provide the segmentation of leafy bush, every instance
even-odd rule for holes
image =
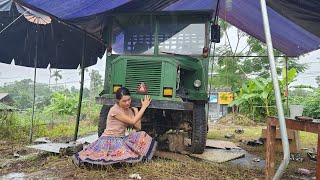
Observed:
[[[29,126],[21,126],[20,123],[19,116],[14,112],[1,111],[0,114],[0,138],[3,139],[17,140],[26,139],[26,138],[28,135]]]
[[[77,108],[78,102],[78,100],[77,95],[73,94],[70,93],[66,94],[59,92],[55,92],[52,96],[51,100],[51,104],[45,108],[45,112],[50,113],[56,113],[62,115],[71,115],[75,114]]]
[[[276,112],[275,113],[275,108],[271,108],[275,105],[275,100],[273,88],[273,84],[271,79],[261,78],[252,79],[248,80],[243,84],[234,100],[229,106],[236,106],[239,108],[239,112],[248,115],[253,115],[255,120],[259,120],[263,119],[268,116],[274,116]],[[284,95],[284,91],[286,83],[287,78],[289,84],[295,78],[297,73],[295,69],[290,69],[288,72],[288,78],[284,75],[287,73],[283,73],[283,77],[281,81],[279,81],[280,89],[282,94]]]
[[[315,118],[320,118],[320,89],[318,89],[313,92],[311,92],[306,96],[299,96],[295,97],[295,100],[298,101],[294,104],[301,104],[304,106],[304,110],[303,114],[306,116],[307,116]]]

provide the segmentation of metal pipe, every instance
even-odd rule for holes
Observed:
[[[288,82],[288,67],[289,69],[288,64],[288,57],[285,58],[286,72],[285,71],[286,75],[286,115],[289,116],[290,116],[289,107],[289,97]]]
[[[283,155],[283,160],[280,165],[273,179],[280,179],[284,171],[288,165],[289,163],[289,158],[290,154],[289,145],[284,114],[281,98],[280,90],[278,81],[276,68],[274,56],[273,52],[273,48],[271,36],[269,23],[267,11],[266,1],[264,0],[260,0],[262,16],[263,20],[264,29],[267,46],[270,67],[273,84],[273,86],[275,93],[276,104],[278,112],[278,116],[280,128],[281,136],[282,143],[284,156]]]

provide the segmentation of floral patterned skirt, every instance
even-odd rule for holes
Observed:
[[[145,131],[141,131],[139,132],[131,132],[128,136],[120,137],[116,137],[103,135],[97,140],[89,145],[83,150],[79,152],[74,155],[74,160],[78,161],[77,164],[83,162],[91,164],[106,165],[123,162],[131,163],[138,162],[144,160],[150,160],[152,157],[156,148],[157,142],[152,139]]]

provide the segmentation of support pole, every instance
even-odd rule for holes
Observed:
[[[78,132],[80,119],[81,110],[83,94],[84,78],[84,74],[85,70],[84,66],[85,52],[86,37],[86,33],[84,36],[85,36],[83,42],[82,56],[81,65],[81,74],[80,91],[78,105],[77,112],[76,123],[74,135],[74,139],[72,140],[76,141],[78,136]]]
[[[31,124],[29,132],[29,142],[31,145],[33,138],[33,128],[34,124],[35,108],[35,100],[36,92],[35,94],[36,87],[35,89],[36,83],[36,73],[37,71],[36,64],[35,62],[34,71],[34,76],[33,91],[33,98],[32,111]]]
[[[283,160],[280,165],[273,179],[280,179],[283,174],[284,171],[287,167],[289,163],[289,158],[290,154],[289,145],[286,126],[281,98],[281,95],[278,81],[276,68],[274,56],[273,52],[273,48],[270,30],[270,28],[267,11],[266,1],[264,0],[260,0],[262,16],[263,20],[264,29],[267,46],[269,61],[274,90],[278,115],[279,122],[281,135],[283,150],[284,155]]]
[[[37,27],[36,34],[36,42],[34,63],[34,75],[33,92],[33,97],[32,112],[31,123],[29,131],[29,142],[31,145],[33,138],[33,131],[35,111],[35,103],[36,91],[35,93],[36,87],[36,77],[38,56],[38,29]]]

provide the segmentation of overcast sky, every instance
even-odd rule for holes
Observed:
[[[300,62],[308,64],[308,69],[303,73],[299,74],[295,82],[291,85],[298,85],[302,84],[317,87],[315,79],[316,76],[320,75],[320,50],[318,50],[302,56],[298,58]],[[33,79],[34,69],[25,67],[17,66],[13,64],[6,64],[0,63],[0,86],[4,85],[4,83],[11,83],[17,80],[28,79]],[[58,84],[67,86],[68,87],[74,86],[78,88],[80,79],[79,70],[61,70],[62,79],[58,81]],[[105,59],[104,57],[98,60],[96,65],[89,67],[89,72],[86,72],[85,77],[85,86],[89,88],[90,81],[89,77],[89,73],[92,69],[99,70],[100,73],[104,78]],[[37,77],[36,81],[39,82],[49,84],[49,69],[37,69]],[[234,50],[235,48],[237,40],[236,28],[231,28],[228,32],[228,34]],[[238,49],[243,49],[246,45],[246,39],[242,39]],[[222,38],[220,44],[226,43],[226,39]],[[55,84],[54,78],[51,78],[51,84]]]

